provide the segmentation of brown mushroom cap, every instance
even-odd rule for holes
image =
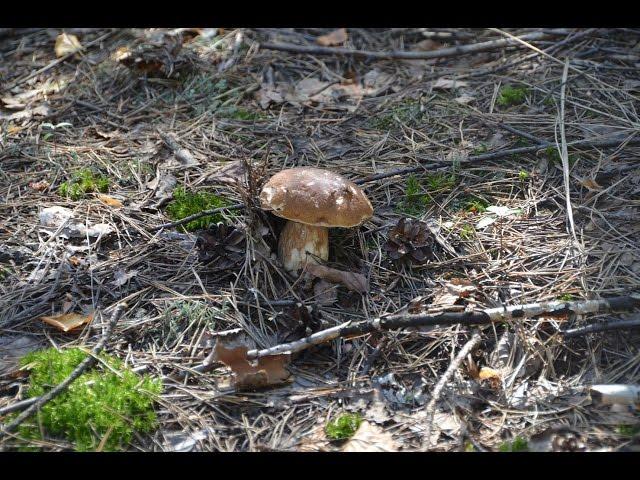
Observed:
[[[310,225],[328,227],[353,227],[359,225],[371,217],[373,213],[373,207],[362,190],[352,182],[333,172],[316,168],[306,167],[300,167],[281,171],[273,176],[264,186],[260,195],[260,201],[263,209],[272,211],[276,215],[289,220]]]

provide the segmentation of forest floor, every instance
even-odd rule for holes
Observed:
[[[138,372],[162,379],[162,392],[156,399],[157,429],[135,435],[125,448],[133,450],[275,451],[378,450],[492,451],[526,449],[618,450],[636,448],[640,422],[636,412],[596,404],[588,393],[590,384],[640,384],[640,334],[632,329],[567,336],[562,331],[605,319],[634,318],[623,314],[531,318],[477,326],[463,325],[410,328],[339,339],[293,354],[286,365],[290,378],[253,391],[235,387],[228,366],[215,362],[202,369],[220,332],[240,328],[251,348],[267,348],[348,321],[369,320],[396,312],[455,311],[546,301],[600,298],[633,293],[640,281],[638,132],[640,29],[497,30],[353,29],[331,33],[322,29],[67,29],[85,48],[56,59],[57,29],[32,29],[25,32],[0,31],[0,410],[26,398],[28,376],[18,366],[20,356],[40,348],[92,347],[103,337],[105,321],[122,301],[127,303],[104,349]],[[366,292],[335,285],[328,290],[286,274],[275,255],[281,220],[260,209],[259,188],[272,174],[293,166],[317,166],[359,182],[374,207],[374,217],[358,228],[330,230],[330,267],[366,276]],[[186,230],[168,225],[178,195],[204,193],[212,205],[232,206]],[[13,450],[26,444],[54,452],[75,447],[67,438],[44,431],[41,440],[4,436],[0,449]],[[439,242],[421,243],[404,231],[390,244],[389,234],[402,218],[421,220],[438,233]],[[364,422],[353,440],[329,439],[325,425],[346,413]],[[432,409],[427,408],[435,385],[476,331],[481,340],[449,378]],[[66,332],[40,320],[42,316],[93,315],[91,323]],[[65,224],[43,213],[62,206],[71,216]],[[504,43],[476,49],[464,47],[438,58],[438,51],[491,41]],[[210,230],[207,244],[199,230],[211,219],[228,227]],[[430,58],[391,58],[374,54],[392,50]],[[324,52],[332,47],[366,52],[361,54]],[[402,170],[373,180],[368,176]],[[574,439],[562,444],[553,435]],[[81,177],[96,185],[84,188]]]

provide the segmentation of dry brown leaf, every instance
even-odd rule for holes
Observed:
[[[353,437],[351,437],[342,450],[344,452],[394,452],[398,450],[398,446],[391,435],[380,427],[367,421],[363,421]]]
[[[56,57],[60,58],[64,56],[78,51],[82,49],[82,46],[77,37],[74,35],[63,33],[56,38],[55,47],[55,51]]]
[[[431,39],[424,39],[413,46],[412,50],[417,51],[431,51],[439,49],[444,46],[439,42],[435,41]]]
[[[501,377],[500,373],[496,370],[489,367],[482,367],[479,372],[478,377],[481,380],[493,378],[501,378]]]
[[[233,384],[236,390],[254,390],[283,383],[290,378],[290,374],[285,367],[290,361],[290,354],[271,355],[259,358],[256,362],[251,362],[247,359],[248,345],[248,338],[243,333],[217,338],[213,353],[212,359],[223,363],[231,369],[234,375]]]
[[[33,189],[34,190],[41,192],[45,190],[50,186],[49,182],[45,180],[41,180],[41,181],[29,183],[29,187]]]
[[[450,89],[454,89],[468,86],[468,82],[452,79],[443,78],[439,78],[433,85],[433,89],[444,89],[442,90]]]
[[[98,199],[103,203],[107,205],[115,208],[119,208],[123,206],[122,202],[119,200],[107,195],[103,194],[98,194]]]
[[[216,172],[209,176],[209,180],[215,180],[222,183],[234,185],[239,182],[244,181],[246,173],[246,162],[243,160],[236,160],[227,163],[226,165]]]
[[[306,268],[309,273],[314,276],[328,281],[334,283],[341,283],[349,289],[361,293],[366,293],[369,291],[368,280],[364,275],[358,273],[343,271],[320,265],[309,263]]]
[[[431,303],[430,308],[450,308],[457,304],[462,298],[466,298],[476,291],[476,287],[472,285],[470,281],[458,278],[453,278],[446,283],[435,295]]]
[[[322,46],[335,46],[343,44],[347,39],[348,36],[346,28],[340,28],[329,33],[321,36],[316,39],[317,43]]]
[[[70,313],[66,314],[62,314],[53,316],[44,316],[39,319],[57,328],[62,331],[67,332],[90,322],[93,318],[93,314],[86,315],[75,313]]]
[[[599,185],[594,179],[590,178],[586,178],[580,181],[581,185],[585,187],[590,190],[602,190],[602,186]]]
[[[337,301],[337,292],[336,285],[327,281],[323,279],[321,279],[313,285],[313,290],[314,294],[314,298],[319,305],[331,305]]]

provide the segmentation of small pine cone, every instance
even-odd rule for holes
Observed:
[[[196,247],[198,251],[200,261],[204,263],[216,262],[216,266],[220,268],[228,268],[244,261],[246,241],[244,231],[238,228],[220,223],[199,232],[196,241]]]
[[[433,252],[434,244],[434,238],[426,223],[407,218],[401,218],[393,229],[389,232],[389,236],[386,244],[385,249],[393,260],[408,261],[414,263],[423,263],[434,258]]]

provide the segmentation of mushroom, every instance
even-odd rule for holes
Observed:
[[[279,238],[278,253],[281,261],[287,271],[296,272],[305,266],[306,261],[318,263],[317,258],[328,261],[328,227],[355,227],[372,217],[373,208],[363,191],[352,182],[334,172],[310,167],[300,167],[281,171],[273,176],[263,187],[260,196],[260,201],[262,208],[288,220]]]

